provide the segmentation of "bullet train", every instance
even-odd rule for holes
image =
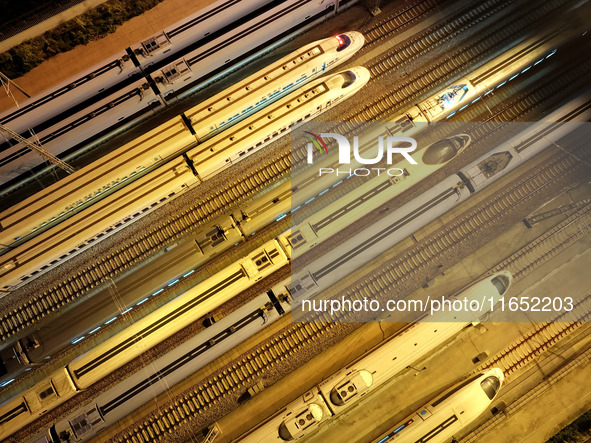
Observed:
[[[7,247],[22,243],[47,229],[65,220],[68,216],[79,212],[105,194],[123,187],[149,169],[173,156],[177,156],[198,143],[203,142],[274,102],[338,65],[348,60],[363,46],[364,36],[357,32],[349,32],[311,43],[284,57],[238,83],[164,124],[150,131],[93,163],[0,213],[0,245]]]
[[[25,137],[33,140],[30,129],[50,153],[63,156],[92,142],[98,142],[115,129],[121,129],[161,109],[194,89],[196,84],[200,87],[226,73],[251,60],[267,43],[280,41],[334,15],[342,3],[337,0],[282,0],[270,2],[258,0],[246,2],[221,0],[183,22],[117,54],[111,59],[94,66],[77,78],[71,78],[52,91],[47,91],[23,103],[19,109],[0,117],[0,122]],[[18,176],[22,171],[42,170],[44,161],[38,154],[0,133],[0,183],[5,188],[20,184]]]
[[[474,320],[469,312],[440,312],[433,315],[426,316],[416,323],[411,324],[399,334],[351,364],[337,372],[283,408],[276,414],[240,438],[239,441],[250,442],[294,441],[312,434],[323,424],[353,407],[361,398],[376,390],[385,382],[395,376],[414,363],[424,358],[443,344],[452,338]],[[507,271],[502,271],[483,278],[451,296],[450,300],[480,301],[483,297],[487,298],[491,297],[497,301],[506,293],[512,283],[512,275]],[[479,315],[485,315],[491,307],[486,307]],[[294,299],[292,303],[299,303]]]
[[[0,405],[0,439],[5,438],[77,394],[81,390],[86,389],[96,382],[182,329],[265,277],[288,264],[291,253],[289,243],[271,240],[231,265],[176,298],[170,302],[133,323],[130,327],[121,331],[44,379],[14,398]]]
[[[384,202],[388,194],[392,196],[408,188],[422,178],[425,171],[424,164],[417,171],[409,167],[410,172],[403,177],[395,177],[398,181],[378,176],[309,217],[292,230],[285,233],[284,237],[293,249],[296,257],[337,233],[342,227],[343,215],[351,223]],[[235,210],[219,219],[214,220],[195,235],[195,241],[206,261],[210,256],[230,247],[274,220],[281,221],[287,214],[296,212],[306,205],[289,208],[290,183],[285,183],[263,196],[263,201],[255,201]],[[386,225],[393,236],[393,244],[435,218],[440,211],[437,204],[447,204],[436,187],[400,209],[389,217]],[[3,364],[7,369],[1,380],[6,382],[25,369],[26,365],[42,361],[47,354],[42,352],[44,348],[43,341],[52,350],[52,333],[45,334],[41,331],[37,331],[41,336],[34,334],[18,342],[2,351]],[[573,122],[584,121],[590,117],[590,99],[588,94],[551,113],[547,118],[564,124],[556,125],[538,124],[538,128],[552,129],[545,132],[546,140],[550,146],[553,140],[558,140],[572,128]],[[432,144],[422,151],[422,163],[428,163],[440,158],[444,164],[465,148],[470,139],[465,135],[458,135]],[[537,153],[544,145],[533,145],[529,143],[530,138],[536,139],[536,128],[531,128],[499,148],[489,156],[494,163],[504,149],[523,151],[520,146],[532,148]],[[452,203],[458,203],[472,192],[458,176],[447,180],[451,184],[445,194]],[[317,291],[319,276],[313,267],[301,276],[294,276],[295,286]],[[109,310],[99,314],[95,324],[88,324],[88,331],[95,329],[114,317]],[[156,286],[138,294],[137,301],[141,300],[147,295],[160,293],[160,287]],[[166,286],[184,278],[184,274],[163,276]],[[329,268],[339,276],[340,264],[347,264],[348,260],[338,260]],[[87,335],[85,330],[73,330],[70,338],[78,340]],[[23,355],[17,364],[12,353],[12,348],[17,355]],[[473,165],[487,166],[486,161],[475,161]],[[382,252],[380,248],[373,247],[364,251]],[[350,256],[356,247],[343,253],[345,257]],[[166,254],[174,254],[183,248],[176,248]],[[297,279],[302,279],[306,284],[298,286]],[[413,220],[411,230],[406,220]],[[518,161],[517,152],[513,152],[514,160]],[[420,220],[416,215],[427,213]],[[192,268],[188,268],[186,274],[190,276]],[[437,164],[428,167],[437,170]],[[330,276],[324,275],[321,279],[325,280]],[[364,245],[361,239],[357,244]],[[33,350],[28,343],[35,345]],[[485,185],[480,182],[477,187]],[[194,266],[202,265],[201,261]],[[57,346],[62,347],[61,341]]]
[[[74,442],[86,441],[98,433],[164,392],[170,387],[181,381],[212,361],[290,312],[290,299],[286,287],[287,282],[282,282],[216,322],[187,341],[151,362],[149,367],[129,376],[94,398],[91,402],[69,413],[61,420],[26,441],[32,443],[59,443],[68,440]]]
[[[467,80],[479,87],[467,96],[462,95],[457,98],[454,105],[446,108],[446,113],[441,113],[438,118],[444,118],[452,113],[457,112],[469,105],[468,98],[473,102],[509,81],[523,71],[527,71],[549,57],[555,52],[554,47],[560,42],[552,35],[528,40],[511,49],[496,59],[480,68],[472,75],[479,80],[470,80],[472,76]],[[12,252],[14,258],[10,260],[0,261],[0,276],[3,282],[6,277],[7,283],[0,283],[0,291],[8,292],[13,288],[22,283],[22,279],[27,280],[55,266],[63,259],[67,258],[68,254],[53,254],[53,260],[47,260],[44,254],[23,272],[19,272],[18,255],[27,255],[23,252]],[[307,195],[318,193],[338,182],[340,178],[328,175],[319,181],[317,174],[308,174],[307,179],[296,178],[297,184],[292,195],[292,200],[296,207],[308,199]],[[406,135],[413,135],[413,128],[422,129],[417,123],[421,120],[416,113],[416,109],[427,108],[426,104],[411,108],[394,119],[394,125],[388,126],[389,132],[394,133],[401,132]],[[319,166],[336,167],[334,160],[329,159],[323,162],[319,162]],[[441,91],[425,102],[438,101],[446,93]],[[71,254],[77,253],[77,249],[63,249]],[[101,234],[98,229],[94,229],[93,234],[97,235]],[[176,190],[172,189],[171,193],[175,194]],[[80,243],[78,235],[75,239]],[[431,118],[436,118],[434,112]],[[96,228],[103,227],[104,223]],[[124,226],[122,222],[118,227]]]
[[[86,210],[75,214],[68,219],[68,223],[60,224],[47,230],[28,242],[9,250],[0,257],[0,289],[6,292],[48,270],[134,220],[202,182],[259,150],[304,121],[315,117],[359,91],[369,81],[369,71],[362,67],[355,67],[348,70],[312,81],[303,88],[289,94],[264,110],[244,120],[230,130],[222,133],[143,175],[121,190],[109,194]]]
[[[473,376],[455,385],[445,392],[432,400],[427,404],[397,425],[385,435],[376,440],[375,443],[395,442],[399,443],[410,442],[428,442],[438,443],[449,442],[464,428],[485,412],[497,396],[502,386],[504,379],[503,371],[497,367],[487,371]]]
[[[0,383],[14,382],[17,376],[30,367],[44,362],[47,356],[54,355],[72,343],[78,343],[85,338],[89,338],[107,322],[111,323],[119,308],[119,303],[134,305],[152,294],[157,294],[172,284],[176,284],[204,264],[213,256],[244,240],[265,226],[278,220],[290,209],[290,183],[286,182],[265,193],[259,198],[225,214],[208,223],[192,236],[194,240],[185,245],[177,246],[167,253],[168,261],[177,261],[172,257],[185,257],[188,249],[194,253],[196,245],[201,254],[191,253],[191,266],[179,274],[166,275],[165,268],[159,273],[159,283],[143,292],[137,284],[130,285],[134,294],[128,294],[125,289],[129,285],[118,281],[119,300],[115,302],[105,301],[98,307],[93,305],[91,313],[80,303],[61,316],[58,329],[53,325],[44,326],[0,351]],[[470,137],[464,134],[437,141],[426,148],[421,158],[434,162],[436,158],[440,163],[427,165],[414,174],[405,176],[403,180],[388,180],[384,183],[380,175],[380,183],[365,183],[313,215],[299,228],[299,235],[309,238],[310,232],[325,234],[329,228],[333,234],[340,229],[345,215],[347,223],[352,223],[387,200],[409,188],[423,178],[425,174],[432,173],[452,159],[470,143]],[[82,315],[86,320],[83,325],[75,320]],[[343,207],[353,208],[343,212]],[[295,244],[296,240],[292,238],[290,242]],[[92,297],[102,297],[98,293]]]
[[[417,220],[412,225],[417,229],[476,192],[492,182],[581,125],[571,121],[584,120],[590,111],[589,98],[585,97],[569,104],[569,111],[554,119],[559,122],[550,124],[539,123],[461,170],[458,174],[446,179],[438,186],[400,208],[385,220],[381,220],[331,251],[328,263],[316,261],[307,266],[306,270],[292,277],[289,292],[296,303],[310,297],[373,257],[413,231],[409,231],[408,220]],[[128,349],[129,356],[117,355],[121,346],[127,346],[126,338],[138,335],[127,329],[123,334],[103,343],[92,351],[76,359],[63,372],[57,371],[53,385],[58,386],[65,391],[63,399],[68,398],[78,389],[86,387],[110,371],[115,363],[122,364],[135,354]],[[3,423],[6,428],[18,429],[35,417],[44,406],[34,407],[30,413],[25,399],[30,395],[33,405],[40,389],[32,388],[22,396],[12,400],[1,408],[5,417],[14,417],[15,421]],[[503,295],[510,282],[508,275],[495,275],[496,280],[489,280],[489,289],[496,288],[496,293]],[[284,249],[294,246],[293,235],[289,231],[275,240]],[[286,421],[283,427],[299,435],[291,419],[283,418],[280,422]],[[149,318],[159,324],[164,320],[156,317],[159,311],[155,311]],[[143,346],[133,346],[133,350],[141,353]],[[375,248],[371,257],[369,253],[372,245],[379,245]],[[147,337],[146,343],[152,343],[153,337]],[[110,360],[111,364],[107,367],[101,365]],[[404,222],[397,221],[399,216]],[[369,383],[366,376],[365,384]]]
[[[456,173],[397,209],[368,228],[349,238],[345,239],[332,251],[331,255],[318,258],[304,267],[292,266],[292,295],[295,299],[310,297],[330,287],[352,271],[375,257],[374,249],[391,247],[414,233],[525,162],[548,147],[561,143],[561,139],[573,131],[580,130],[591,116],[591,97],[589,93],[572,101],[547,117],[552,123],[539,122],[530,126],[524,131],[461,169]],[[301,255],[333,234],[330,229],[323,233],[317,225],[327,219],[323,212],[322,217],[315,218],[311,223],[307,220],[293,227],[290,234],[294,254],[293,261],[296,265]],[[338,214],[338,208],[334,208],[332,217]],[[412,171],[413,164],[406,167]]]

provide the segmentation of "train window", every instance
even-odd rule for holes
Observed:
[[[493,400],[500,388],[501,384],[500,380],[495,376],[489,376],[484,379],[480,384],[481,387],[486,394],[489,399]]]
[[[348,47],[351,43],[351,40],[346,34],[336,35],[337,42],[338,40],[339,45],[337,48],[337,52],[339,52]]]
[[[44,399],[54,394],[55,392],[52,386],[49,386],[48,388],[39,392],[39,395],[40,399]]]
[[[491,282],[495,287],[499,293],[499,295],[503,295],[506,291],[509,285],[509,281],[507,277],[501,275],[501,276],[494,277],[491,281]]]

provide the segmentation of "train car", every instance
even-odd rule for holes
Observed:
[[[87,388],[113,371],[127,363],[241,292],[288,263],[291,252],[275,239],[259,247],[243,258],[156,310],[137,321],[130,326],[76,359],[21,394],[0,405],[0,438],[5,438],[40,416],[71,398],[80,390]]]
[[[22,123],[12,120],[7,126],[29,138],[29,127],[43,139],[45,149],[55,155],[76,148],[82,148],[86,143],[79,140],[95,141],[97,133],[102,137],[112,129],[120,129],[159,108],[194,90],[196,86],[203,87],[208,82],[237,68],[251,59],[271,41],[279,41],[335,14],[336,0],[285,0],[266,4],[249,14],[246,6],[245,15],[216,31],[210,32],[195,43],[162,60],[158,60],[159,55],[169,51],[156,51],[166,43],[167,38],[152,39],[150,44],[141,44],[145,54],[144,62],[140,62],[135,50],[127,49],[127,54],[116,60],[130,59],[136,66],[137,73],[117,86],[118,89],[102,92],[76,106],[62,103],[63,97],[59,99],[59,109],[69,109],[50,121],[32,126],[32,120],[26,114],[21,117]],[[34,167],[38,173],[44,161],[38,154],[8,139],[0,148],[3,153],[0,163],[0,179],[5,186],[12,186],[20,181],[14,177],[15,171],[30,170]],[[51,107],[58,106],[57,101],[51,100]]]
[[[422,359],[451,339],[474,320],[469,312],[457,312],[452,315],[448,312],[440,312],[423,318],[419,322],[411,324],[400,333],[366,354],[356,361],[337,372],[286,406],[278,413],[243,436],[239,441],[250,442],[294,441],[310,435],[326,422],[341,415],[344,411],[350,409],[363,397],[376,390],[387,381],[417,361]],[[483,296],[498,301],[509,290],[513,278],[508,271],[502,271],[483,278],[451,296],[450,300],[480,301]],[[478,314],[483,317],[490,310],[488,305]],[[294,299],[293,303],[299,303]]]
[[[267,106],[320,75],[351,58],[363,46],[364,40],[362,33],[350,32],[311,43],[273,63],[260,71],[175,118],[143,135],[87,166],[4,211],[0,215],[0,243],[3,247],[16,246],[84,209],[106,193],[125,186],[144,172],[174,155],[185,152],[191,146],[207,139]]]
[[[19,104],[18,109],[3,113],[0,117],[0,123],[8,126],[17,132],[22,133],[47,121],[54,124],[64,118],[58,118],[64,109],[74,109],[78,112],[88,107],[112,94],[122,95],[122,89],[136,82],[147,83],[141,70],[156,63],[169,63],[173,61],[172,56],[195,41],[199,41],[214,33],[230,28],[243,21],[243,17],[255,11],[263,11],[268,9],[266,0],[256,0],[243,4],[236,0],[219,0],[167,29],[115,54],[74,77],[42,92],[37,96]]]
[[[393,441],[400,443],[409,442],[428,442],[439,443],[448,442],[461,431],[487,410],[498,394],[503,384],[504,378],[502,370],[498,368],[494,368],[488,371],[473,376],[455,385],[437,397],[395,426],[391,431],[377,439],[374,443],[383,443]]]
[[[385,172],[374,177],[350,192],[344,197],[326,206],[319,211],[303,220],[292,219],[294,227],[292,237],[293,245],[296,255],[300,254],[310,249],[342,229],[416,184],[444,166],[467,148],[471,142],[470,136],[466,134],[457,134],[433,143],[412,155],[418,160],[420,166],[415,168],[406,164],[399,164],[393,165],[393,175],[389,175]]]
[[[28,242],[6,252],[0,259],[0,289],[7,292],[26,281],[38,276],[99,240],[123,227],[128,223],[170,200],[191,187],[229,167],[283,135],[293,126],[316,116],[360,90],[369,81],[369,71],[361,66],[315,80],[300,90],[293,92],[266,109],[243,121],[231,130],[214,137],[183,155],[151,171],[119,191],[111,193],[89,208],[68,218],[68,222],[52,227]]]
[[[40,432],[26,441],[32,443],[45,439],[54,443],[59,443],[69,438],[71,442],[86,441],[98,433],[164,392],[171,387],[207,364],[275,322],[276,320],[290,312],[290,299],[286,287],[287,282],[282,282],[252,300],[216,322],[187,341],[151,362],[150,367],[129,376],[94,398],[86,406],[78,407],[58,422],[48,427],[47,431]]]

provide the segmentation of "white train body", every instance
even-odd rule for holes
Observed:
[[[201,317],[268,275],[288,264],[291,251],[277,240],[272,240],[259,247],[243,258],[156,310],[142,318],[85,354],[75,359],[65,367],[56,371],[46,379],[37,383],[22,394],[0,405],[0,438],[5,438],[43,414],[61,404],[75,395],[78,390],[85,389]]]
[[[105,95],[112,100],[147,83],[141,70],[157,63],[160,63],[178,51],[218,31],[223,34],[223,29],[255,10],[266,5],[266,0],[255,0],[244,3],[236,0],[220,0],[190,16],[160,33],[118,53],[54,87],[44,91],[32,98],[19,104],[19,109],[3,113],[0,117],[0,122],[20,133],[62,113],[64,109],[69,109],[81,103],[90,102],[81,106],[87,113],[97,108],[95,100],[105,99]],[[144,55],[138,58],[134,50],[144,49]],[[198,26],[201,32],[195,32],[194,26]]]
[[[186,157],[180,156],[127,185],[124,189],[111,193],[97,203],[69,218],[67,223],[62,223],[50,228],[30,241],[17,246],[0,257],[1,290],[7,291],[29,279],[36,277],[70,256],[77,254],[91,244],[120,229],[128,222],[147,213],[190,187],[236,163],[287,132],[293,125],[317,116],[330,107],[351,96],[369,81],[369,70],[360,66],[349,70],[318,79],[306,85],[303,90],[298,90],[277,101],[271,107],[244,120],[231,130],[214,137],[186,153]],[[61,238],[62,242],[56,242],[55,238]]]
[[[69,80],[55,92],[44,94],[42,99],[33,99],[20,110],[0,118],[0,122],[27,137],[29,128],[33,128],[48,151],[55,155],[70,150],[79,149],[116,130],[120,130],[185,95],[252,59],[271,40],[281,40],[335,14],[337,0],[285,0],[276,5],[260,1],[231,3],[229,8],[219,9],[219,2],[200,15],[203,21],[193,19],[191,26],[199,26],[199,32],[184,32],[184,36],[194,41],[185,47],[166,31],[121,54],[105,65],[91,69],[95,74],[85,74],[79,79]],[[0,182],[15,185],[18,181],[15,176],[36,166],[42,167],[44,161],[39,155],[12,141],[8,144],[4,138],[0,138],[3,154],[0,160]],[[71,109],[75,109],[54,117],[65,109]],[[141,49],[144,55],[134,54]],[[70,85],[79,85],[72,89]]]
[[[280,412],[244,436],[240,441],[253,442],[294,441],[314,432],[325,422],[351,408],[364,396],[371,392],[415,362],[426,357],[452,338],[471,322],[469,313],[459,312],[452,314],[448,312],[424,317],[420,322],[412,324],[393,338],[369,352],[355,362],[337,372],[288,405]],[[450,300],[456,299],[480,302],[484,297],[499,301],[510,287],[512,280],[511,274],[505,270],[479,280],[452,296]]]
[[[498,368],[494,368],[488,371],[469,378],[449,389],[394,427],[394,429],[375,441],[375,443],[395,442],[400,443],[430,442],[437,443],[449,442],[460,431],[485,412],[497,396],[504,380],[503,372]]]
[[[518,44],[476,70],[472,73],[392,118],[390,123],[385,124],[387,130],[367,137],[370,143],[360,143],[359,151],[362,155],[368,148],[373,147],[378,136],[399,135],[416,138],[429,123],[443,121],[501,87],[536,65],[542,63],[553,55],[559,45],[568,40],[565,36],[554,33],[547,36],[532,38]],[[332,156],[315,159],[314,168],[302,171],[295,171],[296,177],[294,181],[297,186],[292,195],[293,207],[306,203],[310,194],[318,193],[343,179],[346,175],[326,174],[319,177],[319,168],[328,168],[355,169],[363,166],[353,161],[345,168]]]
[[[353,31],[311,43],[270,65],[263,70],[232,86],[232,87],[188,110],[184,113],[192,124],[198,141],[203,141],[244,118],[249,116],[311,80],[340,64],[350,59],[364,45],[364,38],[361,33]]]
[[[80,211],[106,192],[125,186],[134,176],[172,156],[187,151],[191,145],[204,140],[253,114],[328,70],[352,57],[364,44],[363,34],[352,32],[311,43],[281,59],[226,90],[207,100],[198,106],[139,137],[100,159],[6,210],[0,214],[0,245],[8,246],[50,224],[55,225],[72,213]]]
[[[136,372],[93,399],[91,403],[69,414],[50,429],[49,436],[59,435],[64,432],[69,433],[73,441],[85,441],[103,429],[113,424],[144,404],[152,400],[174,385],[215,359],[222,356],[237,345],[270,325],[282,316],[290,312],[289,296],[285,288],[287,282],[283,282],[229,314],[192,338],[153,361],[147,369]],[[81,429],[75,425],[93,414],[99,416],[101,421],[86,420],[90,426]]]

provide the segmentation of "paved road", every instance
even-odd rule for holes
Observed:
[[[151,36],[214,2],[214,0],[199,0],[188,2],[184,0],[166,0],[147,12],[128,21],[118,28],[116,32],[85,46],[80,46],[66,53],[59,54],[43,63],[25,75],[15,80],[18,85],[26,91],[29,95],[34,96],[47,89],[89,68],[132,44]],[[0,113],[15,106],[11,98],[6,95],[4,91],[0,91]],[[26,98],[22,93],[13,90],[14,96],[19,102],[23,102]],[[105,0],[87,0],[80,5],[86,5],[92,2],[98,4]]]

